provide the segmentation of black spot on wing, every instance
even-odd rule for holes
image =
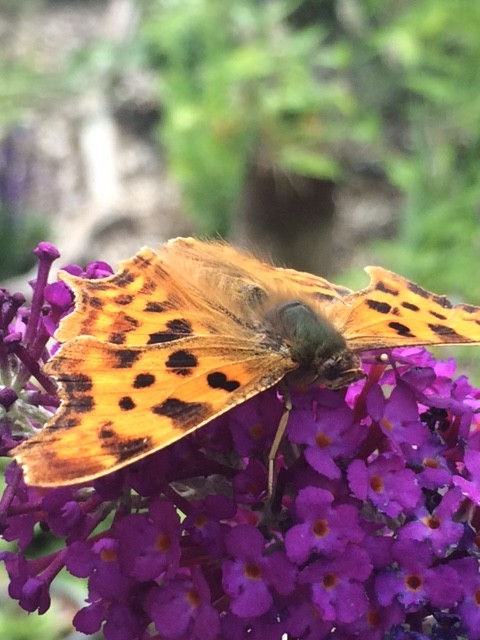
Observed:
[[[122,329],[125,331],[131,331],[138,327],[140,323],[137,319],[132,316],[128,315],[125,314],[121,319]]]
[[[130,305],[134,298],[134,296],[129,294],[119,294],[114,298],[114,302],[119,305],[124,306]]]
[[[396,331],[397,334],[402,337],[416,337],[411,332],[409,327],[402,323],[394,321],[389,323],[389,326]]]
[[[147,295],[151,294],[156,290],[157,286],[156,282],[155,281],[151,279],[147,279],[139,290],[138,294],[141,295]]]
[[[117,361],[113,366],[116,368],[131,368],[134,363],[138,360],[141,355],[141,351],[137,349],[123,349],[118,351],[112,352]]]
[[[450,309],[451,309],[453,305],[452,304],[450,300],[445,296],[436,295],[432,295],[431,298],[433,302],[434,302],[443,308]]]
[[[184,337],[192,334],[192,328],[191,324],[188,320],[182,319],[175,319],[168,322],[167,325],[168,329],[180,336]]]
[[[135,388],[146,388],[153,385],[155,382],[155,376],[150,373],[143,373],[137,375],[134,381],[133,386]]]
[[[91,391],[93,387],[92,379],[88,375],[84,374],[76,374],[60,379],[67,393],[72,394],[79,392],[83,393]]]
[[[172,370],[173,373],[180,376],[187,376],[192,374],[193,369],[198,366],[198,360],[194,354],[186,350],[179,350],[170,354],[165,363],[166,368]]]
[[[57,421],[50,426],[49,429],[50,432],[55,431],[62,431],[77,427],[81,423],[81,419],[77,417],[62,417],[61,421]]]
[[[407,285],[409,290],[415,294],[425,299],[431,298],[431,294],[429,292],[418,285],[412,282],[408,282]]]
[[[70,402],[75,411],[79,413],[89,413],[93,409],[95,405],[95,401],[93,396],[87,395],[82,395],[71,398]]]
[[[176,340],[182,337],[185,337],[193,333],[191,324],[187,320],[181,319],[176,319],[169,321],[166,325],[167,329],[165,330],[152,333],[149,337],[148,344],[152,344],[163,343]]]
[[[137,254],[135,257],[135,261],[137,265],[141,265],[144,269],[148,268],[157,257],[157,254],[154,253],[153,255],[149,255],[149,257],[148,258],[143,255]],[[161,268],[157,265],[159,269]]]
[[[96,309],[102,309],[104,305],[104,301],[100,298],[95,296],[92,296],[88,298],[88,302],[90,306]]]
[[[480,308],[473,305],[465,304],[461,304],[457,306],[459,307],[458,308],[467,313],[472,313],[470,314],[477,313],[480,309]]]
[[[119,441],[116,447],[110,449],[110,453],[115,454],[118,463],[126,462],[136,457],[140,454],[150,451],[152,447],[150,439],[146,438],[138,438],[134,439],[130,439],[125,441]]]
[[[391,310],[392,309],[391,305],[385,302],[375,300],[371,299],[367,299],[366,303],[369,308],[380,313],[384,314],[388,314]]]
[[[135,279],[135,275],[132,273],[124,270],[124,271],[118,273],[115,277],[115,281],[117,285],[121,287],[123,286],[127,286],[132,283],[133,283]]]
[[[207,381],[210,387],[216,389],[222,389],[228,392],[232,392],[240,386],[240,382],[236,380],[229,380],[223,372],[219,371],[211,373],[207,376]]]
[[[375,284],[375,289],[384,293],[391,294],[389,295],[397,296],[400,292],[396,289],[388,287],[386,284],[381,281],[380,281]]]
[[[465,339],[459,334],[452,328],[448,326],[439,324],[428,324],[429,328],[437,335],[448,340],[461,341]]]
[[[136,406],[135,402],[133,400],[130,396],[125,396],[121,398],[120,399],[118,403],[119,408],[123,411],[128,411],[133,410]]]
[[[124,462],[136,457],[140,454],[149,452],[152,448],[152,443],[150,438],[146,436],[137,438],[125,438],[121,437],[112,429],[107,429],[102,431],[99,435],[101,447],[116,458],[117,462]]]
[[[125,333],[119,332],[111,332],[113,333],[109,334],[108,341],[113,344],[120,345],[125,344],[126,340],[126,336]]]
[[[436,318],[442,320],[447,320],[447,316],[444,315],[444,314],[430,310],[429,309],[429,313]]]
[[[115,437],[116,433],[112,427],[113,423],[112,421],[109,421],[102,424],[98,436],[102,439]]]
[[[157,313],[162,313],[166,311],[170,307],[164,303],[156,301],[148,301],[144,307],[144,311],[148,312]]]
[[[176,398],[169,398],[163,402],[154,406],[152,409],[153,414],[166,417],[170,419],[176,428],[183,429],[189,429],[210,417],[212,411],[211,407],[208,403],[186,402]]]
[[[401,306],[409,310],[414,312],[418,312],[420,309],[420,307],[418,305],[411,303],[407,301],[405,301],[401,303]]]

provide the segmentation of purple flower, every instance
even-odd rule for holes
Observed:
[[[192,541],[199,545],[213,557],[217,556],[221,557],[225,555],[225,545],[224,538],[230,527],[224,522],[234,517],[236,512],[236,506],[233,500],[221,495],[217,496],[208,496],[202,500],[190,502],[190,511],[183,523],[185,530],[189,532]]]
[[[477,558],[469,557],[452,561],[451,566],[457,573],[464,590],[464,598],[456,610],[462,622],[463,629],[467,630],[467,637],[471,640],[480,640],[480,576]]]
[[[385,399],[381,388],[378,384],[372,386],[367,397],[367,405],[370,416],[377,422],[388,439],[397,446],[404,443],[419,445],[427,438],[428,432],[420,421],[418,408],[414,394],[409,386],[400,381],[393,390],[389,398]]]
[[[342,625],[342,633],[349,638],[362,638],[362,640],[385,640],[387,632],[405,619],[405,614],[398,602],[394,601],[389,605],[383,606],[379,603],[374,590],[370,579],[365,586],[365,591],[368,602],[368,607],[363,614],[350,623]]]
[[[271,446],[284,409],[283,403],[278,399],[276,390],[269,390],[252,398],[238,407],[227,420],[232,435],[235,448],[241,457],[262,453],[267,446]]]
[[[465,467],[464,472],[467,478],[460,475],[455,475],[453,478],[453,483],[461,489],[462,493],[477,505],[480,505],[480,451],[476,450],[467,450],[464,455],[464,463]]]
[[[419,485],[423,488],[434,490],[446,485],[451,481],[451,471],[448,459],[445,457],[448,450],[448,446],[440,440],[436,434],[432,434],[428,438],[420,447],[411,447],[403,449],[407,463],[416,473]],[[431,421],[434,426],[438,424],[438,420],[445,420],[443,409],[441,415],[430,412],[420,415],[423,422]]]
[[[296,571],[294,566],[281,551],[276,551],[266,554],[265,541],[258,529],[247,525],[238,525],[226,534],[225,541],[227,551],[233,556],[234,560],[227,560],[223,565],[223,577],[222,581],[225,591],[232,599],[230,607],[231,611],[240,617],[259,616],[266,612],[272,604],[273,598],[272,590],[285,595],[293,591]]]
[[[429,540],[434,554],[440,557],[445,557],[448,551],[458,543],[464,532],[464,525],[455,520],[455,515],[459,508],[462,498],[460,490],[454,488],[444,495],[437,508],[431,513],[424,506],[415,511],[415,519],[409,522],[399,529],[399,540]]]
[[[0,558],[5,564],[10,580],[8,591],[10,597],[17,600],[22,608],[26,611],[31,612],[38,610],[39,615],[44,613],[50,608],[49,580],[35,574],[35,569],[32,562],[27,561],[23,556],[17,555],[10,552],[1,552]]]
[[[304,409],[298,409],[289,421],[288,437],[293,442],[305,445],[305,456],[308,462],[318,473],[332,479],[340,478],[341,471],[335,460],[341,457],[349,457],[357,450],[359,443],[364,435],[365,430],[353,422],[353,410],[344,402],[343,394],[324,389],[318,390],[309,406]]]
[[[86,518],[79,503],[75,498],[74,493],[70,488],[64,487],[48,492],[43,499],[41,508],[45,511],[45,521],[55,535],[73,539],[78,538],[82,538],[85,534],[85,527],[89,525],[85,522]]]
[[[180,552],[179,539],[180,524],[178,516],[171,504],[156,498],[150,503],[148,515],[136,513],[130,514],[119,520],[114,530],[115,535],[118,541],[118,552],[119,564],[123,573],[141,582],[155,579],[161,577],[174,577],[179,569]],[[139,539],[142,543],[138,544]]]
[[[299,575],[299,584],[311,584],[312,601],[319,611],[321,616],[325,620],[340,623],[350,623],[364,615],[368,607],[368,603],[364,583],[370,575],[372,568],[368,555],[361,547],[354,545],[348,545],[341,555],[331,560],[318,560],[309,565]]]
[[[405,463],[402,457],[395,454],[389,453],[380,455],[369,464],[359,459],[353,461],[348,470],[348,477],[351,490],[357,498],[363,501],[367,499],[380,511],[390,517],[395,518],[403,512],[410,512],[418,506],[421,498],[421,493],[414,471],[405,468]]]
[[[309,487],[299,492],[295,505],[297,518],[304,522],[292,526],[285,534],[285,549],[290,560],[299,564],[305,562],[312,552],[320,552],[328,556],[341,554],[349,543],[357,543],[361,541],[364,534],[358,522],[358,510],[352,505],[345,504],[333,505],[334,497],[332,493],[319,488]]]
[[[103,538],[93,544],[76,542],[68,547],[65,566],[72,575],[80,577],[88,577],[89,604],[78,612],[73,621],[76,630],[89,634],[98,631],[104,622],[103,630],[106,640],[115,640],[119,637],[123,640],[135,640],[148,624],[148,619],[136,602],[142,592],[140,583],[123,572],[119,561],[118,542],[112,538]],[[118,628],[122,629],[122,636],[117,636]]]
[[[220,616],[211,603],[211,595],[206,581],[199,570],[193,572],[191,577],[179,575],[169,582],[161,586],[154,586],[146,596],[145,608],[148,613],[161,637],[165,639],[200,640],[215,640],[218,636],[220,628]]]
[[[463,596],[463,588],[458,575],[454,569],[447,565],[432,566],[431,554],[426,544],[410,540],[396,542],[392,548],[392,557],[399,567],[380,573],[377,577],[375,586],[379,601],[383,605],[390,605],[396,598],[407,611],[418,611],[425,602],[429,602],[435,607],[443,608],[456,606]]]

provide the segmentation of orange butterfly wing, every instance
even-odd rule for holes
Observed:
[[[68,342],[47,365],[47,371],[59,380],[63,404],[42,433],[16,448],[15,457],[24,467],[27,483],[51,486],[89,480],[124,466],[170,444],[280,380],[288,369],[296,366],[281,354],[238,344],[237,340],[225,337],[188,337],[172,343],[130,348],[104,343],[87,335]]]
[[[447,297],[435,294],[404,278],[380,267],[366,267],[371,279],[370,285],[365,289],[346,297],[343,305],[338,305],[331,319],[346,339],[350,349],[360,350],[416,345],[431,345],[480,343],[480,307],[464,304],[453,305]]]
[[[216,333],[215,328],[225,315],[220,310],[213,308],[191,287],[161,259],[161,255],[147,246],[131,259],[121,262],[117,273],[109,277],[96,280],[86,280],[62,271],[58,276],[71,287],[75,295],[75,311],[63,319],[55,337],[63,343],[80,335],[91,335],[102,341],[128,346],[133,345],[146,345],[167,342],[189,336]]]
[[[279,349],[265,343],[263,334],[233,313],[217,299],[196,288],[187,274],[194,276],[183,247],[173,241],[158,252],[145,248],[132,259],[122,262],[118,273],[108,278],[88,281],[63,273],[59,276],[75,290],[75,311],[63,320],[57,334],[58,339],[66,342],[44,369],[60,382],[61,407],[40,434],[16,448],[15,456],[25,470],[27,482],[45,487],[88,480],[124,466],[168,445],[282,379],[286,372],[298,366],[291,359],[287,348]],[[196,242],[191,261],[203,269],[205,279],[224,277],[223,289],[230,291],[239,286],[238,304],[247,302],[251,287],[259,288],[258,282],[248,279],[249,274],[227,262],[209,260],[198,251],[208,245]]]
[[[368,267],[372,284],[356,293],[313,275],[270,266],[226,244],[180,238],[167,243],[157,252],[145,247],[132,259],[122,262],[118,274],[89,282],[64,273],[59,276],[73,288],[76,300],[75,311],[63,320],[56,336],[65,343],[45,369],[60,381],[61,408],[40,434],[16,448],[15,456],[24,467],[28,483],[49,486],[67,484],[95,478],[159,450],[282,379],[285,374],[298,366],[290,356],[289,347],[279,342],[272,344],[262,323],[262,312],[270,306],[296,300],[307,304],[346,339],[349,348],[356,351],[397,346],[480,342],[480,308],[469,305],[452,306],[448,299],[431,293],[405,279],[379,267]]]

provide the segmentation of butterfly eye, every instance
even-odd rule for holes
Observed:
[[[318,380],[324,383],[328,388],[335,389],[340,389],[350,384],[355,381],[365,377],[365,375],[360,367],[361,362],[358,356],[350,350],[346,349],[330,357],[321,364],[318,369]]]

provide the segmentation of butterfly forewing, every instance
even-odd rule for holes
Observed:
[[[63,342],[81,335],[90,335],[104,341],[127,346],[159,344],[194,335],[208,335],[233,331],[237,333],[242,330],[238,324],[229,329],[231,319],[222,308],[215,307],[204,293],[195,288],[193,280],[185,269],[176,271],[157,252],[145,247],[133,258],[122,262],[118,273],[110,277],[94,280],[85,280],[61,271],[60,276],[72,289],[75,295],[75,311],[63,319],[56,335],[57,339]]]
[[[185,338],[170,345],[157,345],[127,349],[85,336],[68,342],[48,365],[48,372],[56,377],[61,385],[62,407],[42,432],[16,449],[16,457],[25,468],[27,481],[33,485],[54,486],[91,479],[126,465],[172,443],[231,408],[279,381],[287,371],[296,365],[282,354],[259,347],[243,346],[234,339],[202,337]]]
[[[447,297],[431,293],[412,282],[380,267],[366,267],[367,272],[371,275],[371,284],[365,289],[345,298],[345,307],[338,307],[338,320],[342,333],[353,350],[364,350],[374,348],[416,345],[431,345],[480,343],[480,308],[472,305],[460,304],[454,307]]]

